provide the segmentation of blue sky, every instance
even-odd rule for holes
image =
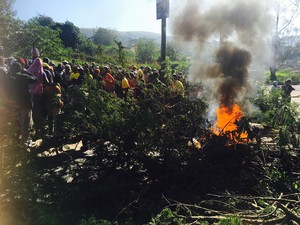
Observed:
[[[119,31],[146,31],[160,33],[161,31],[161,21],[156,19],[156,0],[50,0],[15,0],[14,8],[17,12],[16,17],[22,20],[27,20],[38,15],[39,14],[51,17],[56,22],[64,22],[68,20],[78,27],[83,28],[92,28],[101,27],[115,29]]]

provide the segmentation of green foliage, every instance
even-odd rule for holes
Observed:
[[[171,70],[175,70],[177,72],[183,72],[184,74],[188,74],[189,69],[190,65],[190,62],[186,59],[182,59],[179,61],[171,61],[170,65],[171,69]]]
[[[85,54],[85,55],[95,57],[97,54],[97,46],[90,40],[86,38],[82,38],[82,42],[79,48],[79,51]]]
[[[1,0],[0,5],[0,15],[2,15],[8,17],[13,17],[16,13],[13,9],[13,5],[15,1],[16,0]]]
[[[110,46],[114,44],[114,40],[117,40],[118,34],[119,33],[115,30],[103,28],[98,28],[98,29],[94,35],[92,37],[93,42],[97,45],[99,45]]]
[[[185,219],[184,218],[180,218],[177,213],[173,211],[169,208],[164,208],[159,214],[153,218],[152,219],[150,223],[147,224],[150,225],[180,225],[185,223]]]
[[[34,17],[29,20],[32,22],[36,22],[40,25],[42,26],[46,26],[50,27],[55,26],[55,24],[54,20],[50,17],[43,15],[40,14],[36,17]]]
[[[241,218],[235,217],[230,217],[223,219],[218,222],[217,224],[220,225],[241,225],[243,224],[240,219]]]
[[[273,122],[273,126],[278,127],[280,128],[279,135],[279,143],[278,141],[279,146],[285,146],[289,144],[290,143],[296,148],[300,147],[299,142],[299,136],[297,135],[300,131],[299,129],[300,125],[299,114],[297,107],[299,107],[292,104],[287,104],[289,105],[285,105],[278,109],[274,116]]]
[[[55,25],[61,30],[60,37],[63,44],[66,48],[78,49],[81,44],[81,37],[79,28],[75,26],[72,22],[68,21],[64,22],[66,23],[60,24]]]
[[[152,136],[157,132],[164,135],[159,138],[163,140],[166,135],[171,137],[175,133],[167,133],[157,130],[155,126],[160,126],[164,124],[164,129],[174,132],[181,130],[180,126],[184,122],[186,123],[185,134],[189,138],[195,134],[196,127],[201,128],[201,123],[204,119],[204,114],[206,105],[200,101],[191,103],[188,99],[177,99],[171,96],[170,92],[162,87],[162,89],[158,88],[145,90],[145,99],[136,104],[133,100],[127,101],[117,98],[98,89],[94,89],[85,90],[90,94],[86,97],[82,94],[84,90],[76,90],[74,98],[81,101],[79,106],[77,101],[66,106],[66,112],[76,110],[78,117],[70,117],[71,120],[78,118],[83,127],[80,126],[75,132],[80,132],[84,126],[92,133],[96,132],[101,138],[104,134],[109,141],[114,142],[126,133],[131,132],[137,133],[131,136],[137,138],[145,132]],[[88,115],[80,109],[83,103],[89,110]],[[135,124],[134,130],[129,129],[126,123]],[[194,125],[196,117],[199,123]],[[189,126],[196,126],[191,131]],[[147,141],[140,139],[138,143]],[[145,129],[147,126],[149,130]],[[95,83],[94,85],[99,85]],[[151,130],[153,128],[156,130]]]
[[[142,63],[146,63],[146,62],[150,63],[155,61],[158,57],[159,55],[159,51],[158,47],[154,41],[152,40],[144,39],[140,39],[137,44],[137,51],[136,49],[137,58],[138,62]]]
[[[292,162],[284,162],[286,160],[283,155],[282,160],[283,162],[273,161],[274,166],[272,168],[268,169],[262,178],[258,183],[256,187],[256,191],[257,190],[261,193],[268,195],[272,195],[279,194],[283,192],[291,192],[298,191],[299,187],[298,185],[299,181],[299,178],[296,178],[292,176],[290,176],[289,172],[285,170],[284,166],[288,166],[287,165]],[[258,202],[262,207],[269,206],[262,199]],[[281,150],[284,151],[280,154],[285,155],[285,150]],[[267,211],[270,208],[266,208]]]
[[[175,44],[176,43],[168,42],[167,41],[166,52],[166,56],[167,56],[171,59],[169,60],[175,61],[179,61],[181,56],[180,53],[180,52],[177,48]]]
[[[11,56],[16,51],[15,46],[17,44],[17,40],[14,39],[15,36],[20,32],[21,22],[12,18],[3,16],[4,15],[0,15],[0,43],[3,47],[4,45],[4,55],[7,56]]]
[[[197,136],[202,132],[207,105],[200,99],[191,101],[174,95],[163,87],[150,87],[145,90],[143,99],[129,99],[125,101],[101,90],[96,82],[92,86],[74,90],[68,93],[71,100],[64,108],[65,117],[64,130],[65,143],[74,138],[83,140],[85,149],[93,149],[94,157],[89,157],[84,166],[84,170],[80,172],[75,168],[69,168],[68,173],[74,178],[74,182],[89,183],[93,190],[93,198],[100,202],[107,198],[114,199],[109,203],[111,208],[115,203],[119,207],[134,197],[151,182],[159,191],[169,192],[169,187],[159,183],[173,183],[175,190],[188,183],[193,181],[193,177],[199,173],[199,152],[190,150],[187,145],[188,141]],[[148,213],[157,211],[159,206],[144,206],[143,209]],[[183,171],[191,171],[188,178]],[[89,199],[89,193],[80,195]],[[129,194],[124,195],[124,190],[131,190]]]
[[[259,92],[256,98],[253,99],[252,102],[259,107],[260,111],[255,115],[255,119],[259,122],[263,122],[270,126],[280,130],[279,131],[278,142],[279,146],[286,146],[291,143],[293,147],[299,147],[299,132],[300,124],[298,107],[296,104],[287,102],[282,96],[285,95],[281,89],[277,89],[269,91],[267,88],[262,88]]]
[[[298,132],[298,126],[294,126],[297,124],[297,119],[299,115],[299,113],[297,109],[298,106],[296,106],[293,104],[288,104],[286,105],[281,106],[283,107],[277,108],[275,115],[274,114],[273,126],[277,127],[280,126],[286,126],[291,128],[292,129],[297,129],[292,131]]]
[[[42,26],[34,22],[29,22],[22,27],[22,31],[17,33],[11,37],[11,41],[15,44],[14,49],[17,55],[26,56],[30,57],[30,51],[33,46],[38,48],[43,55],[47,55],[48,57],[57,59],[61,59],[65,57],[65,48],[64,50],[60,37],[59,39],[60,32],[56,30],[52,30],[52,29],[46,26]]]
[[[13,5],[15,1],[16,0],[1,0],[0,3],[0,45],[5,47],[4,52],[5,50],[5,55],[10,55],[11,51],[12,45],[10,45],[10,38],[17,30],[18,32],[18,27],[20,22],[18,20],[14,19],[14,15],[17,13],[13,10]]]
[[[292,81],[292,84],[297,85],[300,83],[300,74],[298,72],[294,72],[294,71],[290,69],[285,69],[287,70],[280,70],[276,72],[276,79],[279,83],[280,84],[284,84],[285,80],[289,79],[289,77]],[[268,71],[267,76],[267,80],[270,81],[270,74]]]
[[[57,23],[50,17],[42,15],[38,15],[37,17],[33,17],[33,18],[29,20],[29,23],[34,24],[38,24],[38,25],[50,28],[54,31],[59,32],[59,38],[61,39],[62,43],[65,48],[71,49],[76,52],[80,52],[84,54],[80,57],[83,59],[87,56],[84,55],[95,56],[97,47],[91,40],[87,38],[81,33],[80,34],[80,29],[77,27],[72,23],[68,21],[64,23]],[[61,51],[62,53],[62,49],[58,49]],[[69,55],[71,54],[66,54]]]
[[[115,39],[115,44],[117,45],[117,49],[116,50],[118,54],[118,63],[123,66],[124,66],[126,61],[126,56],[124,50],[125,46],[123,46],[121,41],[116,41]]]
[[[293,179],[287,175],[288,174],[284,171],[279,170],[281,169],[275,168],[271,170],[269,176],[270,176],[270,180],[269,184],[271,189],[273,189],[274,192],[279,191],[283,191],[292,190],[295,188]]]
[[[13,0],[5,0],[1,6],[4,14],[0,14],[1,18],[0,27],[0,45],[5,46],[5,55],[10,55],[18,57],[30,58],[30,50],[33,45],[42,51],[43,55],[49,57],[54,60],[60,61],[65,59],[70,60],[74,58],[82,61],[95,62],[102,64],[110,63],[125,66],[132,64],[136,64],[136,60],[141,63],[145,64],[152,63],[156,64],[159,57],[159,48],[152,40],[142,39],[137,43],[136,52],[129,49],[125,49],[124,46],[118,44],[118,37],[119,33],[115,30],[100,28],[96,31],[92,38],[90,39],[81,34],[79,28],[69,21],[62,23],[55,22],[52,18],[44,15],[39,15],[30,19],[28,22],[22,22],[13,18],[14,12],[12,9]],[[179,71],[187,71],[187,65],[184,59],[180,58],[179,52],[174,44],[169,44],[168,50],[170,59],[170,70],[175,69]],[[173,63],[176,58],[177,62]]]
[[[255,98],[251,99],[251,102],[259,108],[260,112],[259,112],[255,115],[259,122],[264,122],[268,124],[268,125],[272,125],[274,116],[277,112],[278,109],[286,105],[286,103],[283,98],[283,92],[281,89],[271,90],[266,87],[264,87],[259,90],[257,95]]]

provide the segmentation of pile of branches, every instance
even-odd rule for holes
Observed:
[[[200,224],[204,221],[211,222],[216,222],[221,220],[225,220],[229,218],[238,218],[241,224],[300,224],[300,201],[299,203],[300,193],[286,194],[281,193],[277,198],[273,197],[258,197],[247,195],[236,195],[227,193],[223,195],[208,194],[206,199],[196,204],[188,204],[166,199],[168,202],[168,207],[176,211],[173,216],[163,219],[168,221],[181,219],[186,224]]]
[[[278,133],[272,135],[270,143],[263,140],[271,131],[264,128],[252,133],[256,142],[236,143],[228,145],[227,136],[215,136],[208,130],[205,116],[207,107],[206,103],[200,99],[194,100],[174,98],[171,93],[150,91],[146,93],[144,99],[127,102],[95,90],[89,90],[89,96],[76,91],[76,101],[67,104],[64,109],[64,113],[57,117],[60,125],[53,136],[44,136],[41,143],[26,149],[16,148],[15,160],[11,160],[12,154],[5,154],[5,170],[11,176],[6,176],[3,187],[8,200],[16,200],[15,205],[23,206],[23,210],[38,224],[48,224],[40,221],[46,221],[41,205],[45,206],[45,211],[58,205],[61,210],[57,214],[64,219],[68,213],[78,210],[73,222],[81,215],[94,215],[98,218],[121,221],[131,218],[139,219],[144,222],[149,220],[153,214],[159,213],[156,219],[160,220],[161,211],[165,206],[172,209],[174,217],[168,215],[167,220],[179,218],[184,223],[196,224],[200,221],[216,221],[233,216],[248,224],[279,223],[290,220],[298,222],[298,203],[299,181],[300,157],[297,149],[284,148],[274,143]],[[176,199],[176,201],[164,201],[160,198],[162,194],[168,199]],[[225,190],[234,194],[220,195]],[[199,141],[197,146],[194,141],[197,137]],[[42,210],[36,212],[37,208]]]

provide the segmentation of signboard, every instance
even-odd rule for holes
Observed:
[[[157,16],[157,20],[164,18],[168,18],[169,16],[169,0],[156,0],[156,4]]]

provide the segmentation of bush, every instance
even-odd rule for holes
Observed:
[[[158,215],[154,217],[148,225],[156,225],[158,224],[163,225],[180,225],[185,223],[185,219],[178,217],[177,213],[172,211],[170,208],[166,208],[162,210]]]
[[[242,225],[242,224],[241,220],[237,217],[230,217],[223,219],[218,222],[217,225]]]
[[[257,113],[253,115],[253,120],[257,122],[263,122],[271,126],[273,123],[273,119],[278,109],[282,107],[282,106],[286,104],[282,96],[284,95],[283,90],[279,89],[273,91],[269,89],[271,88],[266,87],[262,87],[258,92],[257,96],[251,99],[251,102],[258,107],[259,111],[255,112]]]

